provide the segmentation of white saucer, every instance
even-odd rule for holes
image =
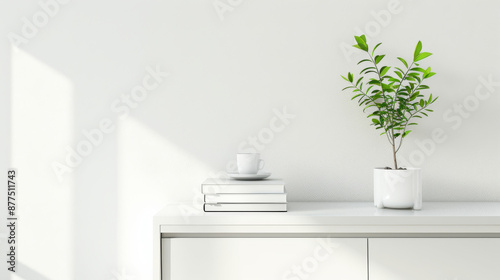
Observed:
[[[233,179],[240,180],[261,180],[269,177],[270,175],[271,177],[271,173],[265,172],[260,172],[256,174],[249,174],[231,173],[227,173],[228,176]]]

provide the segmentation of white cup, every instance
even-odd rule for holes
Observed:
[[[260,158],[260,154],[256,153],[238,153],[237,156],[237,160],[238,172],[241,174],[257,174],[259,170],[263,168],[264,166],[264,161]]]

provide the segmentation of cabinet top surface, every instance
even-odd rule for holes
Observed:
[[[378,209],[370,202],[288,202],[288,212],[203,212],[200,206],[187,203],[181,203],[171,204],[165,207],[155,215],[155,222],[162,225],[175,224],[277,224],[332,224],[341,223],[345,224],[376,223],[455,223],[469,223],[495,225],[500,225],[500,202],[424,202],[421,210]]]

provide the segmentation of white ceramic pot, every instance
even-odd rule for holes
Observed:
[[[420,168],[406,168],[406,170],[396,170],[380,168],[374,168],[374,203],[377,208],[388,208],[411,209],[420,210],[422,206],[422,177]]]

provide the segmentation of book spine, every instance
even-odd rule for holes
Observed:
[[[271,194],[204,194],[204,202],[207,203],[286,203],[286,193],[280,194],[276,194]]]
[[[207,212],[287,212],[287,208],[286,203],[279,203],[284,206],[283,208],[269,207],[268,208],[266,204],[262,204],[262,208],[254,207],[259,205],[257,204],[248,205],[244,204],[238,204],[244,207],[231,207],[236,204],[223,204],[204,203],[204,211]]]
[[[202,184],[202,194],[215,194],[234,193],[238,193],[242,194],[244,193],[248,194],[257,193],[285,193],[285,187],[282,185],[272,185],[268,186],[258,185],[208,185]]]

